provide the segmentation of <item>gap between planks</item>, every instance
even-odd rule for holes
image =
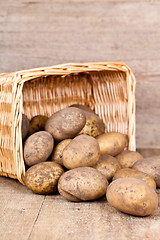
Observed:
[[[44,203],[46,198],[46,195],[45,195],[42,201],[41,205],[39,209],[36,217],[31,229],[29,236],[28,235],[28,240],[30,239],[32,232],[37,221],[39,216]]]

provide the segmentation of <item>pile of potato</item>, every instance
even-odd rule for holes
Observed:
[[[50,117],[43,116],[39,115],[34,117],[29,121],[27,117],[23,113],[22,120],[22,136],[24,147],[24,159],[27,170],[24,179],[25,185],[34,192],[40,194],[51,194],[59,192],[63,197],[71,201],[87,201],[97,199],[105,195],[109,204],[122,212],[138,216],[146,216],[152,214],[154,210],[158,208],[158,198],[156,192],[156,186],[160,188],[160,157],[148,158],[144,159],[140,153],[126,150],[128,143],[128,136],[124,134],[115,132],[109,133],[105,133],[105,127],[103,122],[96,113],[86,106],[76,104],[61,110],[55,113]]]

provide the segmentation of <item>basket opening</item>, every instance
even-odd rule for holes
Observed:
[[[110,71],[95,71],[79,73],[74,73],[64,76],[58,76],[52,75],[48,76],[44,76],[28,81],[24,83],[23,92],[23,111],[27,116],[30,120],[34,116],[39,114],[43,115],[50,116],[55,112],[59,110],[69,106],[73,104],[80,104],[89,106],[93,110],[102,118],[105,124],[106,131],[118,131],[127,134],[128,127],[127,104],[127,97],[126,74],[120,71]]]

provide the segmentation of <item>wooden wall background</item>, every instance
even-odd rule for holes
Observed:
[[[132,68],[137,80],[136,97],[136,102],[137,106],[136,111],[136,126],[137,148],[160,148],[160,0],[149,1],[119,0],[62,0],[58,1],[50,0],[0,0],[0,72],[8,72],[37,67],[48,66],[61,63],[74,62],[99,61],[122,61]]]

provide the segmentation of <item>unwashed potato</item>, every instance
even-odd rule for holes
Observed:
[[[49,132],[53,136],[55,140],[60,141],[66,139],[75,137],[82,129],[84,126],[86,122],[86,119],[85,115],[82,110],[79,109],[74,107],[70,107],[61,110],[53,114],[47,121],[45,125],[45,130]]]
[[[29,137],[27,139],[25,142],[24,147],[24,158],[26,165],[31,166],[38,163],[46,161],[51,154],[54,146],[54,142],[53,138],[51,134],[45,131],[40,131],[38,132],[33,134]]]
[[[22,140],[24,140],[27,136],[29,129],[29,120],[25,114],[22,114]]]
[[[130,177],[142,180],[144,181],[154,189],[156,189],[156,184],[154,180],[147,174],[134,169],[128,168],[124,168],[119,170],[115,173],[115,174],[112,180],[113,181],[120,178],[130,178]]]
[[[43,115],[37,115],[33,117],[30,121],[29,128],[29,132],[28,134],[30,135],[34,133],[39,131],[43,131],[45,126],[45,124],[48,119],[48,117]]]
[[[83,111],[86,117],[86,123],[84,127],[79,134],[84,134],[94,137],[96,137],[104,133],[105,131],[105,126],[102,119],[100,119],[98,115],[94,113],[92,113],[88,111]]]
[[[141,159],[143,159],[143,156],[139,153],[135,151],[124,150],[124,152],[123,150],[120,154],[119,153],[116,157],[120,163],[123,169],[124,168],[131,168],[135,162]]]
[[[63,151],[66,146],[73,140],[71,139],[66,139],[58,143],[54,149],[52,154],[51,157],[51,161],[55,161],[57,163],[61,165],[63,165],[62,156]]]
[[[152,157],[146,158],[139,160],[134,164],[132,168],[136,170],[141,171],[149,175],[153,178],[156,183],[157,187],[160,187],[160,156],[154,156]]]
[[[148,184],[141,180],[133,178],[122,178],[114,181],[109,185],[107,191],[106,196],[108,201],[110,205],[123,212],[126,213],[133,215],[140,216],[146,216],[152,214],[158,207],[158,197],[154,189],[148,185]]]
[[[74,104],[69,107],[75,107],[81,109],[85,111],[87,111],[94,114],[96,113],[88,107],[89,106],[78,104]]]
[[[106,177],[108,181],[111,181],[116,172],[120,169],[121,169],[121,165],[120,164],[116,158],[107,154],[103,154],[105,155],[101,155],[98,161],[93,167],[99,171]]]
[[[95,138],[92,137],[87,135],[80,135],[76,137],[65,147],[64,151],[63,149],[62,157],[63,165],[68,169],[72,169],[78,167],[89,167],[95,165],[95,164],[98,160],[100,156],[100,151],[98,143]]]
[[[103,154],[101,155],[106,154],[114,156],[118,154],[122,151],[123,151],[126,146],[127,148],[128,142],[128,136],[124,134],[117,132],[111,132],[109,133],[105,133],[101,135],[96,138],[99,144],[100,148],[100,153]]]
[[[24,181],[25,185],[34,192],[40,194],[48,194],[56,192],[57,188],[58,180],[60,177],[64,172],[64,171],[60,165],[54,162],[42,162],[31,167],[27,170],[25,174]]]
[[[76,168],[68,171],[63,174],[60,178],[58,184],[58,190],[61,195],[71,201],[84,201],[97,199],[105,195],[108,184],[108,183],[104,175],[103,175],[97,170],[93,168],[89,167],[82,167],[80,168]]]

